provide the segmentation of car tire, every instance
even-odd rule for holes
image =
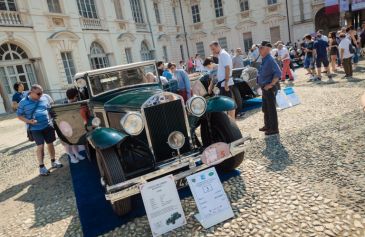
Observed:
[[[98,160],[98,163],[101,167],[103,175],[107,184],[112,185],[122,182],[126,180],[125,178],[123,169],[116,151],[112,148],[107,148],[109,149],[101,150],[97,154],[101,155]],[[131,198],[126,198],[115,202],[111,204],[114,211],[118,216],[122,216],[130,212],[132,208]]]
[[[215,112],[210,114],[210,119],[211,129],[209,129],[208,120],[203,120],[201,124],[201,136],[204,148],[210,145],[214,143],[221,142],[230,143],[239,139],[243,137],[236,123],[226,114],[222,112]],[[229,159],[228,159],[221,163],[216,166],[217,169],[222,171],[227,172],[231,171],[235,169],[242,163],[244,156],[244,152],[243,152]],[[209,130],[211,130],[211,135]]]

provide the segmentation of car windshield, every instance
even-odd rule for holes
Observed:
[[[156,72],[155,65],[149,65],[139,66],[131,68],[112,71],[108,72],[104,72],[99,74],[89,76],[91,88],[91,90],[94,96],[109,91],[119,88],[124,87],[141,84],[150,83],[158,83],[158,77],[156,77]],[[153,74],[152,78],[147,74]]]

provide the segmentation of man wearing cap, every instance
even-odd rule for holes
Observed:
[[[262,41],[261,45],[259,45],[259,51],[262,58],[262,63],[259,69],[258,74],[258,83],[262,89],[262,110],[264,114],[264,127],[260,128],[259,131],[265,132],[265,135],[271,135],[279,133],[278,125],[278,121],[276,107],[276,93],[277,89],[276,86],[281,76],[281,71],[278,65],[275,60],[270,53],[272,46],[269,41]]]

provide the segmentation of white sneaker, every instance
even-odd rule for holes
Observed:
[[[70,162],[74,164],[79,163],[79,162],[78,158],[74,155],[69,155],[70,159]]]
[[[85,159],[85,157],[80,154],[76,154],[76,158],[81,161]]]

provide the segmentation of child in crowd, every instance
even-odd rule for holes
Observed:
[[[70,158],[70,162],[76,164],[74,163],[78,163],[80,160],[84,160],[86,158],[80,154],[79,151],[84,150],[85,150],[84,146],[73,145],[69,145],[65,143],[63,143],[63,145],[65,149],[65,151]],[[71,88],[66,91],[67,101],[67,103],[74,103],[78,101],[78,90],[75,88]]]

